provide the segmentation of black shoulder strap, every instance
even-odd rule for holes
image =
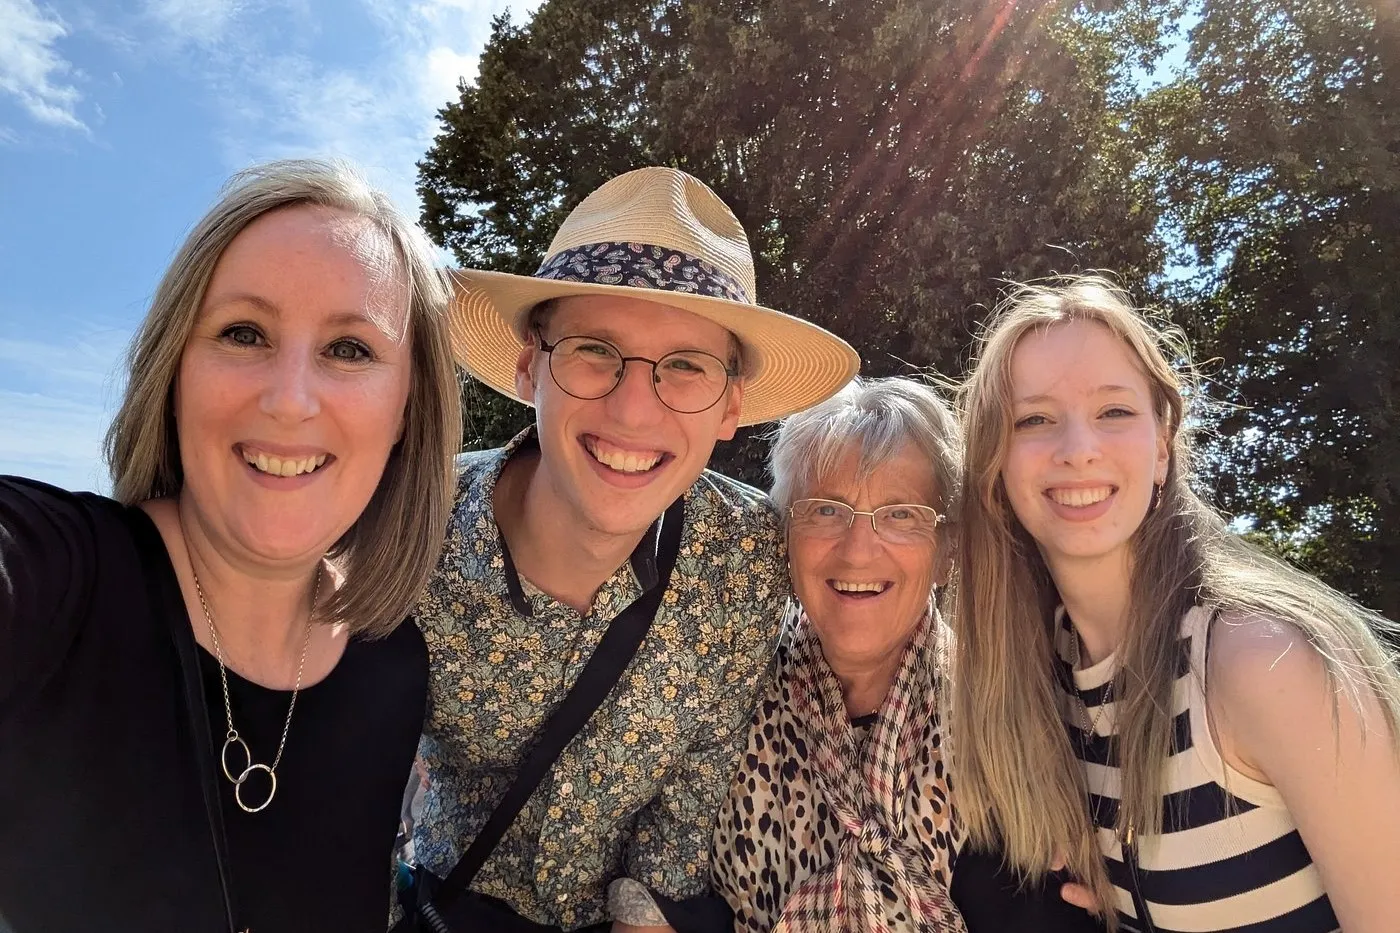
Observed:
[[[191,734],[214,852],[221,891],[227,933],[237,933],[230,861],[214,763],[216,753],[208,713],[208,705],[199,665],[195,642],[183,601],[170,593],[160,587],[159,580],[165,568],[153,556],[166,553],[163,539],[148,517],[141,513],[133,524],[141,544],[142,561],[147,570],[147,586],[152,608],[167,617],[182,679],[182,690],[191,729]]]
[[[476,838],[433,896],[436,906],[445,906],[466,889],[557,759],[612,690],[648,632],[664,595],[679,551],[683,513],[683,496],[670,505],[663,517],[657,556],[658,572],[655,585],[615,616],[578,678],[543,729],[537,743],[527,755],[516,778]]]

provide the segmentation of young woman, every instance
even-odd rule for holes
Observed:
[[[461,438],[457,388],[444,322],[447,293],[425,237],[352,170],[332,163],[275,163],[237,177],[188,237],[164,276],[134,345],[125,398],[108,437],[115,499],[70,493],[30,480],[0,477],[0,928],[20,933],[108,930],[383,931],[390,899],[390,861],[401,801],[426,705],[427,659],[423,637],[406,617],[436,560],[452,499],[451,458]]]
[[[1400,682],[1395,655],[1377,635],[1397,628],[1319,582],[1246,546],[1193,490],[1185,405],[1196,389],[1169,361],[1179,344],[1132,310],[1123,293],[1099,278],[1081,278],[1017,290],[991,323],[963,395],[967,478],[962,505],[952,732],[976,738],[954,748],[960,810],[973,840],[1002,840],[1012,861],[1035,877],[1050,868],[1058,851],[1118,914],[1109,922],[1132,930],[1373,933],[1393,929],[1400,910],[1400,751]]]

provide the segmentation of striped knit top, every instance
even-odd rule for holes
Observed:
[[[1136,854],[1125,851],[1114,831],[1121,785],[1115,745],[1115,709],[1109,684],[1117,664],[1113,655],[1088,668],[1077,669],[1078,639],[1067,617],[1062,615],[1055,642],[1060,660],[1062,714],[1083,767],[1099,841],[1116,894],[1120,920],[1126,931],[1165,933],[1330,933],[1339,927],[1318,872],[1278,791],[1231,768],[1220,756],[1209,727],[1204,693],[1208,628],[1213,612],[1197,606],[1183,618],[1174,702],[1174,739],[1164,778],[1163,831],[1157,835],[1138,832]],[[1138,919],[1138,905],[1145,906],[1151,926]]]

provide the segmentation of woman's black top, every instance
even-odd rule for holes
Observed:
[[[1060,894],[1060,886],[1068,879],[1058,872],[1040,884],[1024,884],[1017,874],[1004,863],[1004,853],[975,850],[966,842],[955,860],[950,895],[963,917],[968,933],[1100,933],[1105,926],[1088,912],[1064,901]]]
[[[189,626],[178,583],[159,533],[144,512],[92,494],[72,494],[32,481],[0,477],[0,933],[68,933],[72,931],[223,931],[227,927],[197,755],[211,756],[220,796],[238,929],[261,933],[320,931],[383,933],[391,899],[391,856],[402,800],[426,707],[426,648],[411,621],[380,641],[352,640],[330,675],[299,693],[271,805],[255,815],[240,810],[216,760],[226,729],[218,662],[197,648],[213,747],[195,748],[171,621]],[[271,764],[285,722],[290,692],[264,689],[228,672],[234,722],[259,762]]]

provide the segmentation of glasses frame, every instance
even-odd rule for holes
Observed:
[[[863,511],[855,509],[848,504],[840,501],[817,497],[805,497],[794,501],[788,508],[789,528],[794,527],[795,509],[800,503],[817,503],[833,505],[849,510],[850,516],[842,535],[849,533],[857,516],[867,516],[870,521],[872,532],[883,541],[890,541],[880,533],[875,518],[876,514],[891,509],[906,508],[930,512],[934,515],[934,530],[947,521],[947,516],[930,506],[914,503],[895,503],[883,506],[871,511]]]
[[[655,397],[669,410],[681,414],[697,414],[711,409],[722,400],[733,379],[741,375],[737,369],[712,353],[697,349],[684,349],[672,351],[655,360],[645,357],[624,355],[621,349],[606,339],[585,334],[572,334],[563,336],[551,344],[546,340],[542,332],[537,329],[536,333],[541,351],[549,355],[549,371],[552,379],[561,391],[572,397],[582,400],[598,400],[606,397],[616,390],[625,377],[628,363],[636,361],[650,364],[652,371],[651,384]],[[677,408],[662,398],[658,388],[660,384],[659,365],[673,355],[696,353],[707,356],[719,363],[725,375],[725,384],[714,401],[701,408],[690,410]],[[595,396],[579,395],[564,387],[553,370],[553,352],[561,343],[571,339],[581,339],[604,344],[616,351],[620,364],[614,383],[607,391]]]

